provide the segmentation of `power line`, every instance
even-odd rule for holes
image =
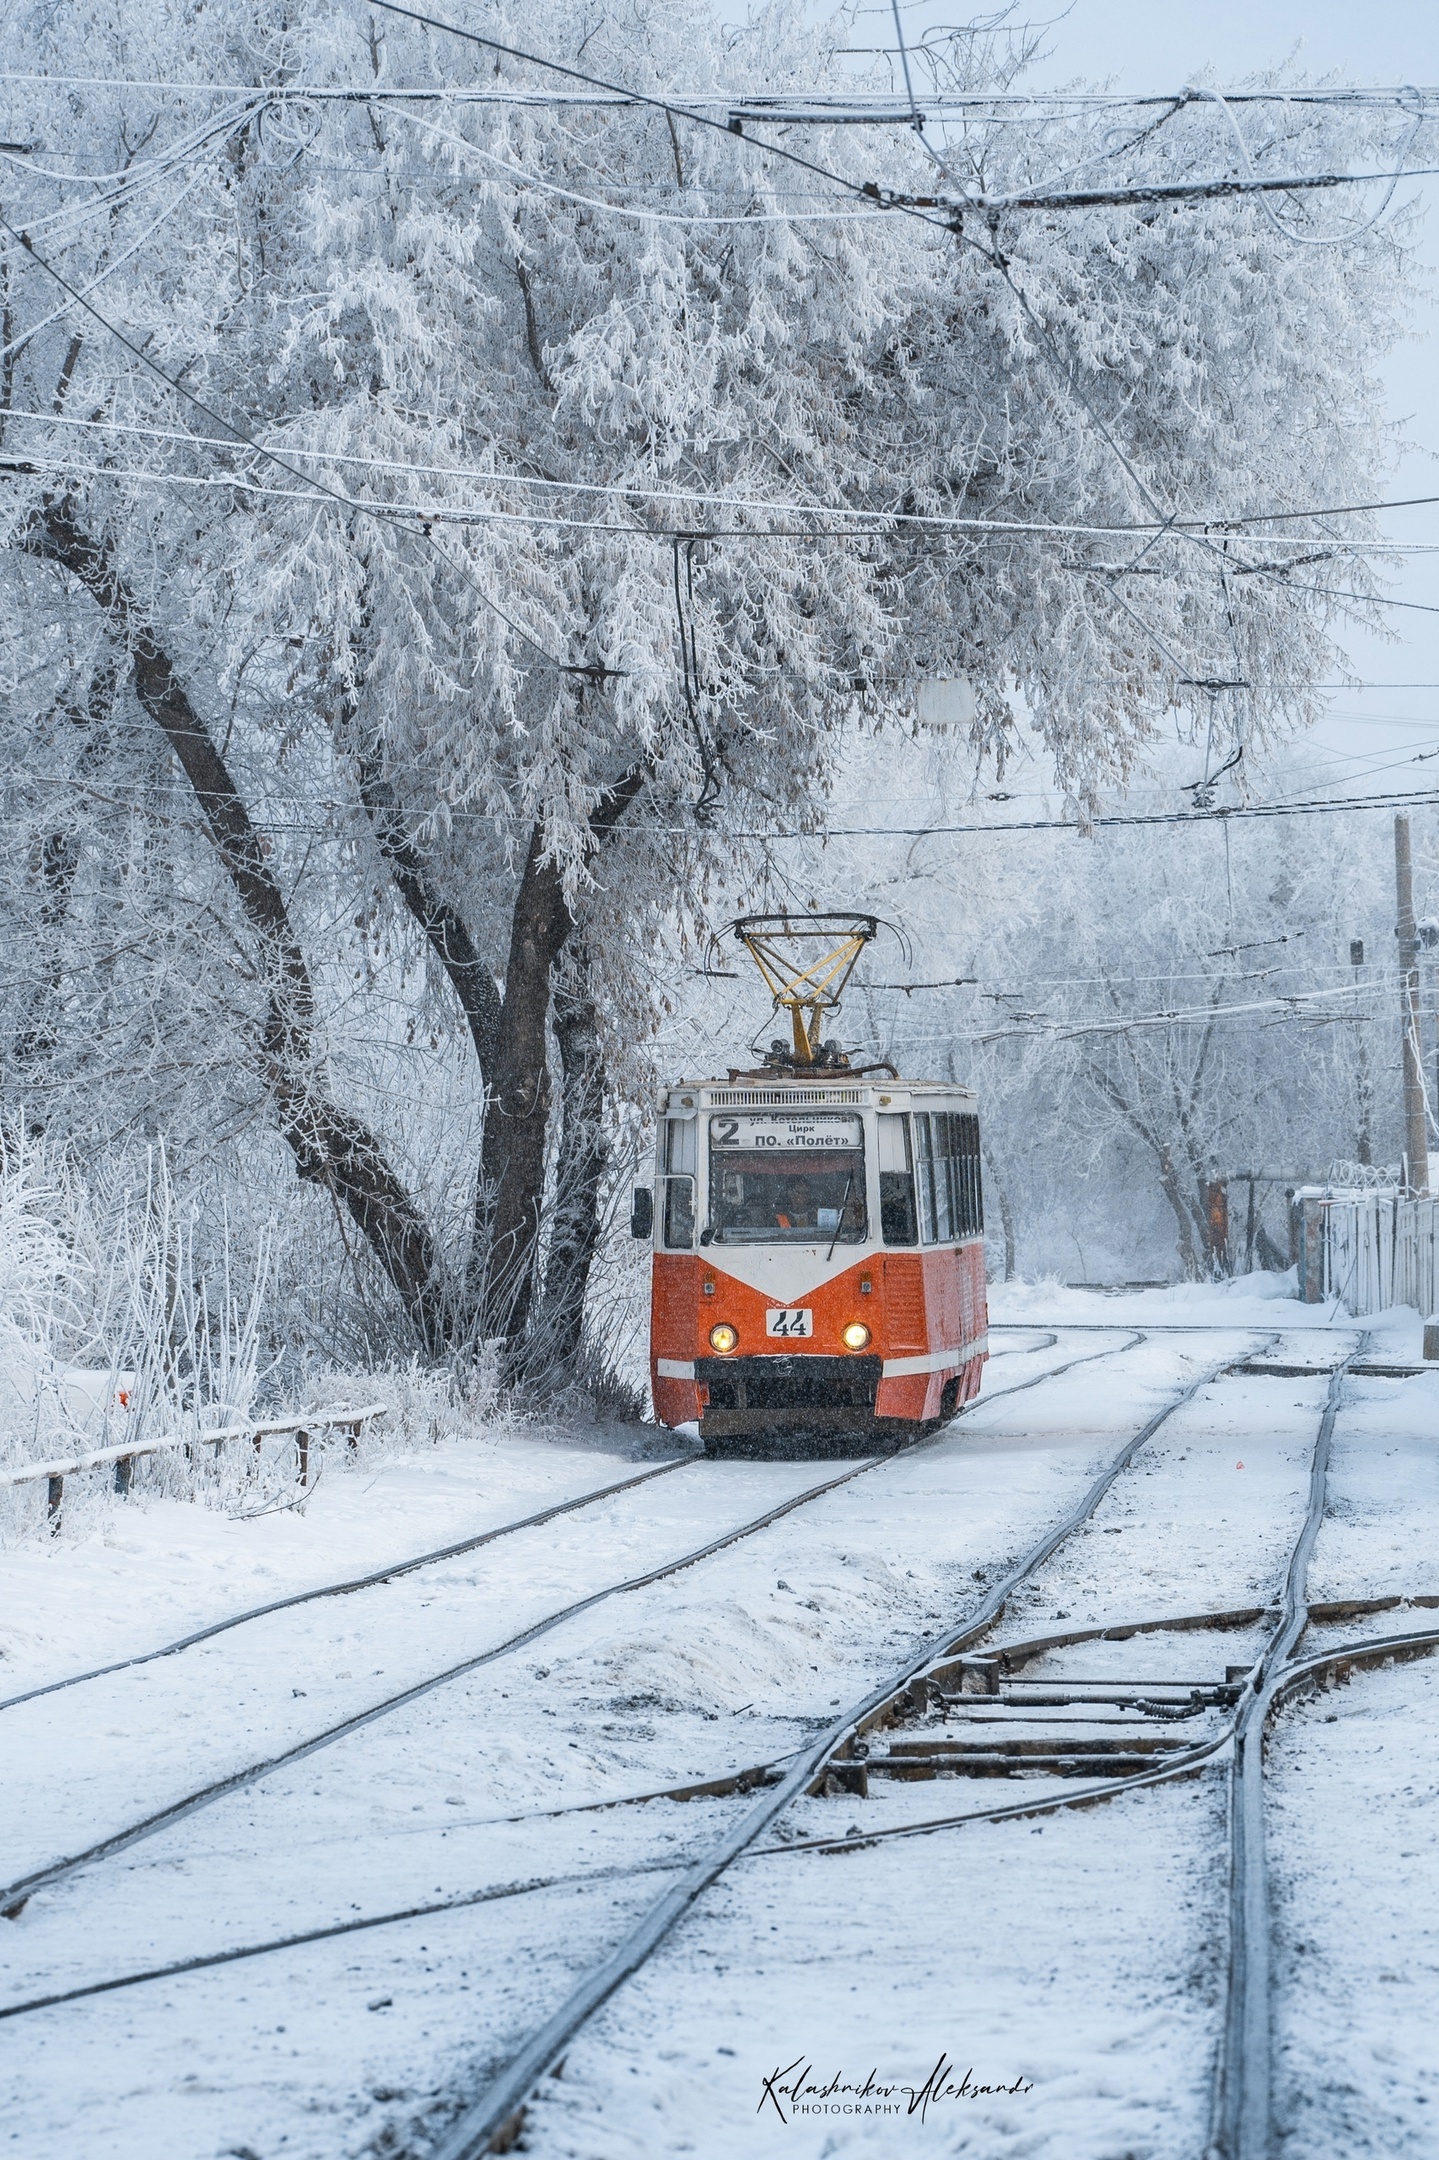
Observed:
[[[1047,819],[928,824],[917,827],[821,827],[783,831],[715,828],[715,837],[734,843],[817,843],[853,838],[914,840],[937,837],[1003,835],[1021,832],[1069,832],[1086,836],[1097,830],[1144,827],[1184,826],[1195,830],[1223,823],[1439,805],[1439,788],[1350,797],[1330,802],[1223,805],[1204,811],[1100,814],[1089,820]],[[120,808],[147,812],[160,821],[186,827],[190,821],[157,808],[148,799],[124,797],[74,776],[35,772],[11,775],[14,790],[43,786],[74,789]],[[259,817],[267,832],[322,838],[337,836],[336,818],[364,822],[359,802],[328,802],[323,805],[333,822]],[[695,838],[701,833],[693,824],[663,825],[627,820],[612,830],[609,845],[628,839]],[[446,805],[447,824],[485,825],[508,829],[534,823],[530,814],[474,811]]]
[[[1190,542],[1219,528],[1173,523],[1118,528],[890,510],[872,510],[820,503],[788,503],[616,481],[555,480],[539,476],[389,460],[328,447],[314,450],[287,444],[282,453],[239,433],[230,441],[126,422],[70,420],[65,416],[13,411],[10,419],[136,435],[189,448],[234,449],[239,442],[271,461],[302,484],[294,489],[279,488],[241,472],[193,473],[113,464],[89,465],[66,459],[0,457],[0,469],[35,476],[103,478],[147,485],[242,491],[284,502],[327,502],[388,521],[463,527],[502,524],[605,533],[628,532],[639,538],[750,543],[788,539],[813,544],[900,538],[912,529],[1012,541],[1109,537],[1116,531],[1160,534],[1169,529]],[[532,510],[428,500],[388,503],[343,492],[295,466],[296,459],[346,466],[372,473],[467,481],[477,485],[606,498],[618,504],[651,502],[733,512],[789,511],[792,516],[849,523],[717,526],[633,524]],[[1439,554],[1439,541],[1392,542],[1336,539],[1335,553],[1413,557]],[[1288,564],[1235,562],[1235,573],[1266,574],[1296,593],[1327,594],[1330,589],[1290,584]],[[1331,594],[1366,605],[1415,607],[1388,595]],[[1111,566],[1073,562],[1062,566],[1087,576],[1111,577]],[[1264,544],[1305,544],[1280,535],[1255,535]]]
[[[900,206],[908,200],[924,207],[987,211],[1137,207],[1168,202],[1202,201],[1332,189],[1336,187],[1386,181],[1394,185],[1401,179],[1433,176],[1439,168],[1407,167],[1396,171],[1217,178],[1206,181],[1149,182],[1109,188],[1021,191],[1005,195],[990,195],[977,191],[953,201],[944,198],[908,197],[881,190],[878,199],[887,206]]]
[[[613,93],[620,94],[620,87],[606,82],[603,78],[589,75],[584,71],[573,68],[563,63],[546,59],[541,56],[526,53],[517,48],[504,44],[498,40],[485,37],[481,34],[461,29],[453,25],[442,23],[433,18],[419,14],[415,11],[398,5],[396,0],[377,0],[377,4],[392,12],[430,28],[446,31],[465,40],[543,68],[547,68]],[[219,421],[229,435],[244,442],[254,451],[271,459],[278,464],[293,477],[302,478],[286,460],[273,451],[267,449],[252,438],[245,436],[220,416],[213,413],[190,393],[186,392],[169,377],[165,375],[134,346],[129,346],[131,350],[164,381],[173,389],[181,389],[181,394],[190,397],[197,407]],[[872,184],[860,185],[849,180],[845,176],[835,173],[811,160],[799,158],[793,153],[775,148],[775,154],[784,157],[787,161],[797,163],[847,190],[849,193],[873,194]],[[324,489],[321,482],[323,491],[342,503],[348,508],[359,510],[362,514],[395,518],[396,513],[381,506],[356,502],[351,498],[341,495],[338,490]],[[683,115],[684,109],[666,100],[634,92],[636,102],[663,110],[667,113]],[[52,267],[36,254],[35,259],[57,279],[72,297],[83,302],[83,296],[77,293]],[[721,124],[710,116],[699,114],[690,117],[696,117],[705,125],[719,129]],[[1172,525],[1182,523],[1182,527],[1187,531],[1195,529],[1199,521],[1184,521],[1168,520],[1164,522]],[[96,318],[113,335],[120,337],[121,333],[97,314]],[[533,643],[528,634],[512,623],[512,627],[529,642]],[[873,517],[893,516],[893,513],[859,513]],[[1281,513],[1285,518],[1306,514],[1301,512]],[[423,518],[425,513],[417,509],[410,514]],[[546,654],[552,665],[564,665],[553,660],[552,656]],[[811,514],[826,515],[824,509],[820,508]],[[1347,597],[1358,600],[1359,596],[1342,596],[1334,593],[1333,597]],[[926,518],[925,523],[939,523],[939,520]],[[728,133],[733,132],[726,126],[720,131]],[[33,244],[25,241],[34,255]],[[1411,603],[1395,602],[1396,605],[1414,605]],[[777,509],[790,507],[777,505],[770,506]],[[497,606],[485,596],[488,605]],[[1338,514],[1332,511],[1327,513],[1316,512],[1313,514]],[[1253,516],[1243,522],[1254,522]],[[777,534],[772,537],[786,537],[791,536]],[[1213,185],[1230,185],[1226,182]],[[448,516],[452,516],[456,513],[444,513]],[[692,500],[704,498],[688,497]],[[1076,532],[1084,529],[1075,527]],[[496,606],[496,612],[503,614]],[[1196,96],[1200,93],[1187,93]],[[1207,187],[1210,183],[1200,184]],[[476,147],[469,144],[470,149]],[[497,513],[487,513],[492,516]],[[1310,588],[1317,591],[1322,589]],[[427,540],[431,536],[426,534]],[[851,516],[856,514],[850,511]],[[1245,566],[1252,568],[1257,566]]]
[[[1062,119],[1072,112],[1208,104],[1218,95],[1230,106],[1354,106],[1365,109],[1399,105],[1405,113],[1439,102],[1439,87],[1397,84],[1354,84],[1343,89],[1276,89],[1272,91],[1196,91],[1187,85],[1176,91],[941,91],[918,97],[919,106],[945,106],[959,112],[1003,112],[1008,120],[1028,111]],[[0,82],[27,82],[93,91],[190,91],[220,97],[271,97],[278,105],[290,99],[351,99],[364,105],[399,97],[451,97],[477,102],[522,102],[561,104],[580,95],[574,91],[511,91],[467,84],[334,84],[330,82],[181,82],[158,76],[76,76],[53,69],[3,67]],[[728,107],[740,96],[777,107],[781,96],[770,88],[753,91],[684,91],[688,103]],[[790,99],[840,97],[840,90],[784,92]],[[645,104],[644,93],[617,88],[610,92],[630,104]],[[888,92],[900,119],[910,118],[910,100]],[[837,53],[898,50],[848,45]],[[883,104],[885,91],[865,92],[870,103]],[[600,80],[578,73],[582,83]]]
[[[1084,834],[1096,829],[1182,825],[1194,828],[1230,821],[1336,814],[1340,812],[1439,804],[1439,789],[1344,799],[1327,803],[1219,806],[1207,811],[1099,815],[1086,823],[1071,819],[938,824],[913,828],[826,828],[814,833],[759,834],[743,832],[732,837],[749,840],[768,839],[902,838],[912,839],[945,836],[976,836],[1031,831],[1066,831]]]
[[[1372,995],[1373,985],[1368,982],[1330,987],[1230,1005],[1208,1005],[1088,1023],[1050,1022],[1038,1028],[1019,1028],[996,1031],[974,1038],[978,1044],[1042,1037],[1063,1042],[1089,1036],[1122,1034],[1181,1024],[1207,1024],[1213,1021],[1270,1012],[1282,1013],[1291,1018],[1310,1017],[1302,1009],[1319,1000]]]
[[[1396,183],[1405,172],[1217,178],[1209,181],[1152,183],[1119,190],[1034,190],[994,198],[977,191],[954,198],[918,195],[885,189],[875,181],[858,182],[789,148],[766,140],[756,142],[762,153],[792,163],[883,209],[899,209],[919,214],[930,224],[949,225],[966,212],[1135,205],[1171,200],[1197,200],[1322,189],[1377,180]],[[400,4],[400,0],[372,0],[377,7],[430,30],[447,34],[498,54],[630,100],[636,104],[745,141],[744,120],[764,117],[752,113],[723,120],[700,108],[638,91],[574,66],[430,16]],[[913,110],[896,116],[896,122],[913,125]],[[794,115],[775,115],[775,120],[792,124]],[[1208,95],[1186,90],[1186,100]],[[1414,169],[1415,178],[1431,170]]]
[[[458,85],[321,84],[301,82],[248,84],[0,69],[0,83],[213,95],[256,95],[276,103],[325,101],[371,103],[411,100],[486,104],[589,105],[597,101],[584,93]],[[969,115],[996,114],[1009,124],[1029,114],[1045,126],[1079,113],[1170,106],[1176,110],[1213,101],[1215,93],[1185,87],[1173,92],[930,92],[912,100],[876,91],[865,92],[865,105],[874,112],[890,106],[894,120],[908,122],[914,104],[924,111],[953,111]],[[1217,94],[1229,105],[1271,105],[1370,110],[1396,105],[1408,112],[1439,104],[1439,88],[1397,85],[1323,89],[1228,90]],[[831,89],[794,89],[782,94],[766,89],[675,92],[689,105],[730,110],[738,103],[753,103],[756,117],[772,117],[780,124],[795,124],[790,107],[801,103],[822,110],[830,100],[843,112],[859,109],[854,97]],[[601,100],[627,106],[654,102],[643,94],[616,86]],[[898,48],[840,48],[840,56]],[[453,25],[433,24],[463,36]],[[599,80],[579,74],[581,82]]]
[[[84,296],[35,251],[31,240],[5,221],[0,220],[30,251],[34,260],[54,278],[76,303],[86,307],[93,318],[174,391],[185,397],[196,407],[256,454],[268,458],[294,479],[307,479],[284,457],[247,436],[162,370],[137,346],[88,304]],[[473,585],[485,603],[550,665],[564,672],[593,676],[596,669],[570,666],[558,660],[543,647],[480,588],[463,565],[455,563],[438,548],[424,513],[418,510],[400,511],[390,507],[360,501],[312,479],[309,484],[325,496],[351,511],[401,525],[406,514],[420,519],[422,537],[463,577]],[[383,9],[428,28],[451,34],[484,48],[518,60],[524,64],[540,67],[614,94],[621,94],[622,87],[564,63],[548,59],[475,32],[468,31],[399,5],[397,0],[375,0]],[[792,151],[766,144],[765,151],[828,180],[853,196],[878,202],[884,207],[918,210],[927,208],[960,209],[974,206],[975,198],[969,198],[957,205],[917,198],[886,197],[873,183],[858,183]],[[683,108],[668,100],[640,93],[623,92],[639,104],[682,117],[727,134],[736,132],[732,125],[722,123],[712,115]],[[1185,187],[1203,192],[1219,187],[1232,191],[1283,185],[1279,180],[1251,178],[1242,182],[1184,183]],[[1130,476],[1158,515],[1159,508],[1112,437],[1091,411],[1090,415]],[[980,253],[1004,275],[1032,320],[1034,313],[1012,280],[1006,267],[992,252],[980,247]],[[1317,184],[1338,184],[1340,179],[1354,176],[1312,176]],[[1259,569],[1270,575],[1283,575],[1282,567],[1273,569],[1263,565],[1243,565],[1244,569]],[[468,517],[504,517],[504,512],[472,513]],[[1356,604],[1363,604],[1363,596],[1335,594],[1331,597],[1349,598]],[[454,519],[456,512],[434,513],[437,522],[442,514],[446,520]],[[1412,606],[1416,604],[1401,601],[1387,604]],[[1298,588],[1320,594],[1322,588]],[[1212,539],[1200,542],[1212,550]],[[1169,654],[1172,664],[1179,665]]]
[[[738,128],[699,107],[682,105],[651,93],[640,92],[580,68],[530,52],[490,36],[443,21],[400,4],[400,0],[372,0],[378,8],[431,30],[440,32],[506,57],[622,97],[637,105],[679,118],[746,143],[742,123]],[[753,144],[763,155],[775,157],[837,185],[860,200],[867,197],[865,186],[785,146],[765,142]]]
[[[1252,572],[1278,579],[1285,584],[1286,589],[1299,596],[1310,595],[1333,598],[1363,606],[1384,606],[1420,612],[1439,613],[1439,605],[1413,602],[1388,596],[1358,594],[1335,589],[1293,584],[1287,579],[1282,566],[1256,565],[1249,566]]]
[[[667,210],[605,200],[582,192],[527,169],[470,140],[419,115],[401,110],[397,116],[442,142],[482,160],[530,188],[568,202],[612,216],[632,218],[640,222],[682,225],[750,226],[771,223],[863,222],[875,216],[898,215],[904,206],[897,203],[846,210],[786,210],[758,211],[752,207],[737,213]]]

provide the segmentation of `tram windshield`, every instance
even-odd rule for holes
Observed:
[[[719,1243],[862,1243],[867,1233],[862,1119],[857,1113],[779,1111],[712,1115],[710,1122],[710,1220],[707,1238]]]

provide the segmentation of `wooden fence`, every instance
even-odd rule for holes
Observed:
[[[1307,1187],[1294,1194],[1294,1239],[1300,1296],[1311,1303],[1336,1298],[1357,1318],[1398,1305],[1414,1307],[1425,1318],[1436,1311],[1436,1248],[1439,1244],[1439,1199],[1406,1197],[1394,1190],[1346,1191]]]
[[[188,1435],[169,1436],[146,1442],[123,1442],[60,1461],[26,1463],[0,1469],[0,1490],[43,1480],[48,1484],[47,1517],[52,1536],[60,1534],[65,1479],[88,1470],[113,1466],[115,1491],[126,1496],[131,1490],[134,1463],[138,1458],[185,1450],[188,1454],[201,1445],[212,1446],[217,1456],[222,1445],[232,1440],[249,1440],[257,1457],[267,1436],[295,1435],[298,1483],[307,1485],[311,1435],[330,1430],[346,1431],[350,1450],[356,1449],[364,1425],[385,1415],[386,1405],[375,1404],[326,1412],[303,1412],[280,1420],[204,1429]]]

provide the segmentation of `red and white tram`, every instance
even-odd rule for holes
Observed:
[[[881,927],[873,916],[809,914],[742,918],[731,927],[792,1024],[792,1043],[772,1041],[763,1069],[671,1086],[659,1096],[655,1185],[636,1189],[631,1231],[653,1241],[651,1376],[656,1415],[670,1427],[696,1422],[709,1454],[852,1453],[902,1441],[950,1417],[977,1393],[988,1348],[979,1131],[974,1092],[951,1083],[901,1082],[888,1065],[856,1069],[820,1032],[863,948]]]

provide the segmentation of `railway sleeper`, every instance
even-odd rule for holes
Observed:
[[[990,1739],[980,1742],[943,1739],[892,1742],[886,1753],[889,1759],[916,1758],[978,1758],[999,1755],[1017,1758],[1048,1756],[1058,1753],[1107,1759],[1115,1755],[1156,1754],[1185,1750],[1191,1743],[1187,1739],[1171,1738],[1165,1735],[1129,1732],[1122,1736],[1087,1736],[1061,1741],[1052,1736],[1017,1736],[1007,1740]]]
[[[999,1646],[987,1653],[940,1654],[923,1672],[913,1675],[891,1698],[868,1711],[855,1728],[857,1734],[906,1722],[929,1713],[949,1695],[998,1697],[1004,1679],[1020,1685],[1023,1668],[1058,1650],[1089,1642],[1126,1641],[1146,1634],[1232,1630],[1275,1619],[1275,1609],[1263,1606],[1250,1607],[1080,1628]],[[1146,1689],[1197,1685],[1192,1682],[1149,1680],[1124,1682],[1112,1678],[1101,1684]],[[1338,1608],[1313,1607],[1310,1618],[1337,1616]]]
[[[921,1781],[944,1777],[1004,1778],[1013,1776],[1112,1777],[1140,1774],[1156,1767],[1152,1754],[1131,1751],[1098,1757],[1065,1750],[1018,1756],[996,1752],[956,1756],[944,1754],[870,1757],[862,1766],[868,1776],[879,1775],[902,1781]],[[854,1786],[840,1785],[839,1790],[856,1790]]]
[[[1226,1707],[1238,1699],[1239,1687],[1234,1683],[1215,1683],[1188,1689],[1185,1694],[1166,1698],[1136,1691],[1080,1693],[1057,1690],[1023,1695],[1002,1691],[992,1700],[995,1708],[1026,1712],[1037,1709],[1098,1707],[1135,1710],[1148,1717],[1175,1719],[1192,1717],[1207,1707]],[[952,1709],[958,1709],[967,1717],[974,1717],[973,1698],[936,1692],[936,1706],[946,1718]],[[1161,1681],[1152,1686],[1166,1686]]]
[[[993,1745],[942,1739],[895,1743],[883,1754],[871,1754],[864,1742],[855,1742],[852,1753],[832,1758],[821,1777],[809,1789],[813,1797],[868,1797],[870,1774],[915,1781],[944,1776],[1002,1777],[1011,1775],[1124,1776],[1155,1768],[1155,1760],[1173,1752],[1184,1752],[1190,1743],[1160,1735],[1128,1734],[1122,1738],[1092,1737],[1057,1743],[1052,1737],[1020,1737]]]

